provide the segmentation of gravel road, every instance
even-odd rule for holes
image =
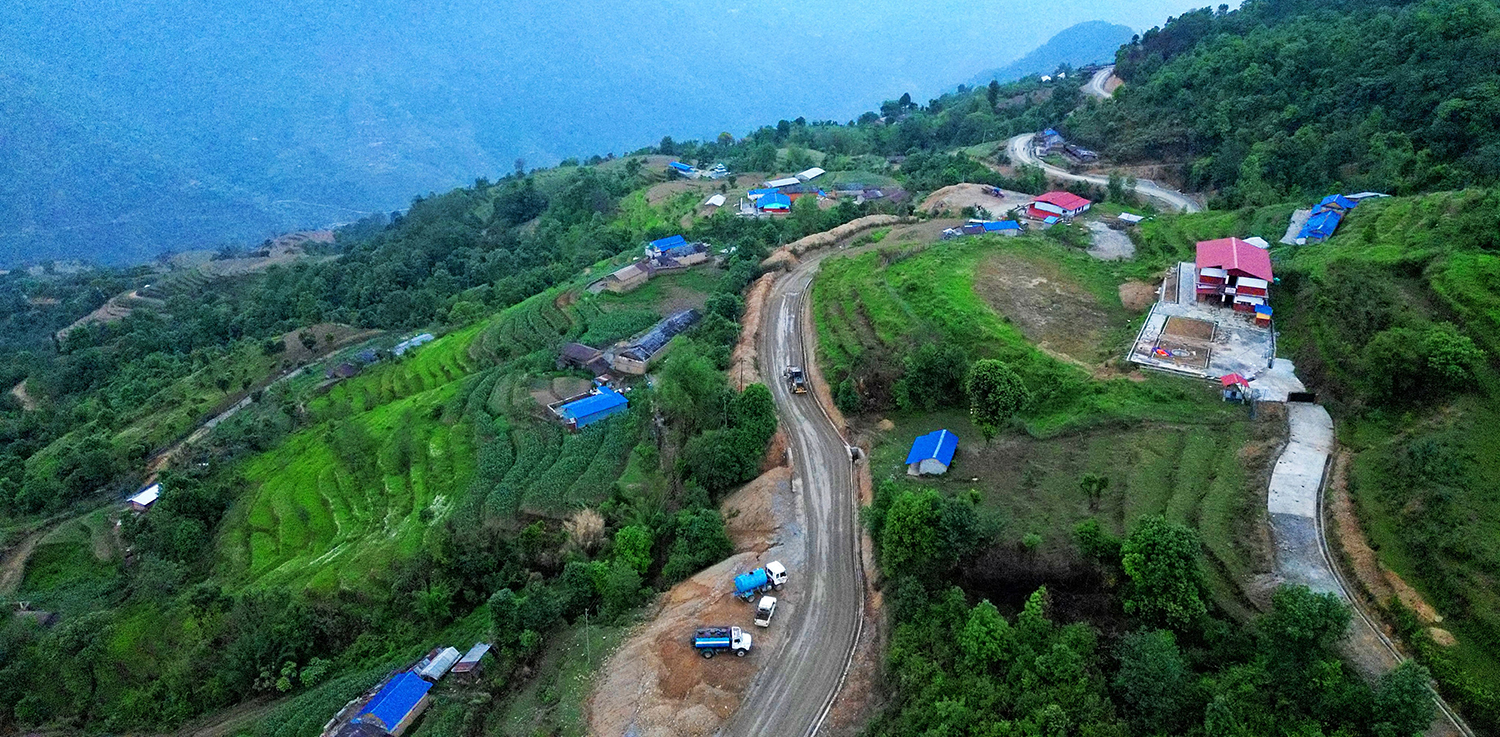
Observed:
[[[1068,181],[1081,181],[1102,186],[1108,185],[1108,178],[1104,176],[1075,174],[1042,161],[1034,155],[1031,144],[1032,134],[1022,134],[1011,139],[1008,145],[1009,155],[1013,164],[1036,166],[1040,167],[1051,177]],[[1198,212],[1202,209],[1200,205],[1179,191],[1163,187],[1149,180],[1138,180],[1135,190],[1138,194],[1157,200],[1176,210],[1187,212]]]
[[[791,617],[772,626],[784,628],[777,661],[761,668],[739,709],[719,732],[725,735],[812,735],[818,731],[841,687],[861,628],[864,600],[853,470],[846,444],[812,393],[793,395],[780,378],[785,365],[805,365],[811,360],[812,330],[806,310],[806,297],[823,253],[807,256],[795,269],[777,282],[767,300],[760,349],[762,375],[767,377],[790,448],[794,468],[793,492],[802,495],[801,511],[806,564],[791,573],[787,586],[804,588],[806,597]]]

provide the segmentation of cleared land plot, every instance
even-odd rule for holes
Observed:
[[[1163,330],[1164,334],[1183,338],[1206,341],[1212,340],[1215,332],[1215,323],[1204,320],[1175,316],[1168,319]]]
[[[1054,350],[1079,361],[1094,362],[1104,358],[1111,324],[1122,324],[1126,319],[1123,309],[1100,300],[1075,276],[1067,272],[1059,262],[1020,250],[1003,250],[986,255],[979,263],[974,289],[985,303],[1019,327],[1026,337],[1040,347]]]

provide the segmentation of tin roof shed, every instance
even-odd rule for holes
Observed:
[[[354,721],[368,723],[373,719],[388,731],[394,730],[400,724],[415,710],[431,688],[433,684],[424,680],[414,672],[403,672],[392,678],[380,690],[366,705]]]

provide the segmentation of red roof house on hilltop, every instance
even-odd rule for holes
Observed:
[[[1065,191],[1052,191],[1038,196],[1028,207],[1028,216],[1038,220],[1044,220],[1048,217],[1070,218],[1090,209],[1092,202],[1087,199]]]
[[[1251,312],[1267,302],[1269,284],[1274,278],[1268,252],[1237,238],[1231,237],[1196,243],[1197,294],[1199,301],[1216,301],[1221,304],[1231,305],[1236,311]]]

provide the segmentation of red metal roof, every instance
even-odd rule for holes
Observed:
[[[1273,280],[1272,268],[1268,252],[1237,238],[1231,237],[1200,242],[1196,243],[1196,264],[1199,269],[1211,267],[1223,268],[1231,272],[1263,279],[1269,282]]]
[[[1237,373],[1232,373],[1221,377],[1222,386],[1228,387],[1235,385],[1247,386],[1248,382],[1245,378]]]
[[[1091,204],[1090,200],[1065,191],[1053,191],[1042,194],[1036,198],[1036,202],[1043,202],[1057,206],[1067,210],[1078,210]]]

